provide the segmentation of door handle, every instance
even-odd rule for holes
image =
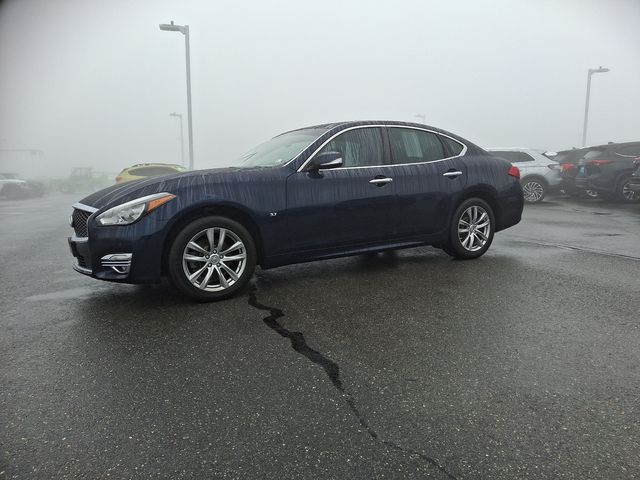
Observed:
[[[462,171],[452,170],[444,173],[443,172],[443,176],[451,178],[455,178],[462,174]]]
[[[393,180],[394,179],[386,177],[388,178],[375,178],[369,181],[369,183],[374,184],[381,187],[393,181]]]

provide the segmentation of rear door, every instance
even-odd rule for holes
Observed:
[[[387,129],[393,166],[389,168],[395,186],[398,202],[397,228],[399,236],[406,237],[437,233],[447,228],[454,195],[464,189],[467,181],[466,168],[459,157],[467,149],[463,144],[452,138],[422,129],[389,125]]]
[[[317,154],[336,151],[342,153],[343,167],[328,170],[296,172],[287,178],[287,214],[289,230],[288,246],[295,251],[314,250],[354,246],[391,239],[395,234],[396,197],[394,180],[390,176],[386,166],[388,157],[384,145],[382,127],[356,127],[342,132],[325,145]]]

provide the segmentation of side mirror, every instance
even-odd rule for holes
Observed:
[[[336,151],[322,153],[316,156],[311,163],[310,170],[317,170],[338,168],[343,165],[343,161],[342,154]]]

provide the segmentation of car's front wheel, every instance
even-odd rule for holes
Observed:
[[[472,198],[463,202],[456,210],[452,218],[448,241],[442,248],[447,254],[460,259],[470,259],[477,258],[484,254],[490,246],[494,236],[495,222],[494,214],[488,203],[479,198]]]
[[[256,249],[254,240],[245,227],[239,223],[226,217],[208,216],[189,223],[177,234],[169,250],[168,263],[168,272],[172,284],[183,293],[199,301],[213,301],[228,298],[246,285],[252,276],[256,262]]]

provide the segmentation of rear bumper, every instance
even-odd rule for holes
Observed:
[[[519,223],[521,219],[524,206],[524,200],[522,188],[519,182],[515,182],[513,188],[506,194],[497,198],[498,208],[496,214],[496,232],[506,229]]]

